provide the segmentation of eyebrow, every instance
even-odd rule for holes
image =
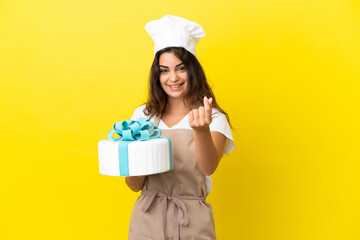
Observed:
[[[183,64],[183,62],[180,63],[174,67],[177,67]],[[168,66],[160,65],[160,67],[169,68]]]

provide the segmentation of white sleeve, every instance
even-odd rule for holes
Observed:
[[[143,112],[144,108],[145,110],[145,105],[142,105],[137,108],[135,110],[131,118],[133,120],[137,120],[141,117],[143,117],[147,118]]]
[[[226,117],[225,114],[222,113],[215,109],[213,109],[212,114],[213,112],[213,116],[212,121],[209,127],[210,127],[210,131],[214,131],[222,133],[226,138],[223,154],[226,154],[230,152],[235,148],[235,144],[232,135],[231,129]]]

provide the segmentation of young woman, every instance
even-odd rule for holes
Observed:
[[[219,107],[209,86],[202,68],[195,55],[187,50],[185,47],[177,46],[164,47],[158,50],[155,55],[150,74],[149,95],[147,103],[137,108],[131,118],[147,117],[162,130],[162,135],[170,138],[172,142],[173,158],[173,170],[163,173],[146,176],[128,177],[125,180],[130,189],[136,192],[142,190],[141,194],[136,201],[131,215],[129,231],[129,239],[134,240],[154,239],[159,240],[164,239],[216,239],[212,206],[205,200],[211,189],[211,180],[210,175],[214,173],[218,166],[223,153],[227,153],[233,150],[234,146],[227,114]]]

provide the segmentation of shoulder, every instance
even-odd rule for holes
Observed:
[[[150,119],[148,115],[145,115],[144,110],[146,106],[145,104],[142,105],[136,108],[131,118],[133,120],[137,120],[141,117],[146,118],[153,122],[154,121],[156,116],[154,116]]]
[[[220,128],[226,128],[226,126],[230,126],[229,125],[228,121],[224,113],[220,112],[218,109],[214,108],[212,110],[212,121],[210,125],[210,129],[213,128],[213,129]]]
[[[146,105],[144,105],[146,104],[142,105],[136,108],[131,118],[131,119],[136,120],[141,117],[149,118],[144,114],[143,110],[144,111]]]

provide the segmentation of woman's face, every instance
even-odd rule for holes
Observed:
[[[164,91],[165,91],[169,98],[184,98],[186,91],[188,87],[188,74],[187,70],[181,60],[174,55],[173,53],[166,52],[161,55],[159,59],[160,71],[160,83]]]

